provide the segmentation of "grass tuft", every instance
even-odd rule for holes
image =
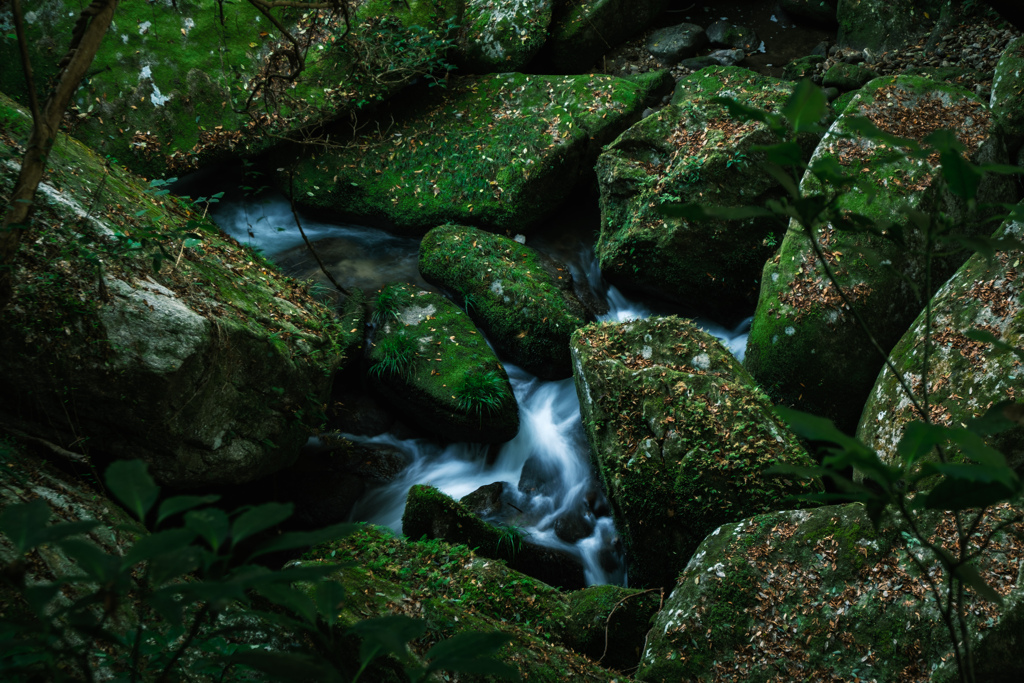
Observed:
[[[496,414],[507,399],[509,394],[507,382],[503,376],[496,369],[469,374],[455,392],[458,409],[466,413],[475,414],[482,419],[485,413],[490,416]]]
[[[378,377],[387,376],[408,377],[412,372],[418,353],[418,346],[417,341],[403,332],[387,336],[375,346],[381,357],[368,371]]]
[[[400,291],[397,287],[387,286],[380,290],[376,298],[374,309],[372,316],[372,322],[377,325],[381,325],[391,319],[398,319],[400,307]]]

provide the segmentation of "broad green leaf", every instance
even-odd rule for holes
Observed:
[[[56,543],[66,538],[74,536],[87,534],[101,523],[95,520],[84,520],[82,521],[61,523],[47,527],[45,531],[45,542],[52,543]]]
[[[232,546],[235,546],[246,538],[281,523],[292,515],[295,506],[290,503],[286,504],[271,502],[248,509],[235,519],[231,529],[231,538]]]
[[[826,114],[827,100],[823,91],[808,79],[804,79],[799,82],[782,110],[783,115],[789,120],[796,132],[812,132],[819,131],[821,127],[820,123]]]
[[[19,552],[24,553],[47,541],[47,524],[51,515],[50,507],[43,499],[38,498],[28,503],[11,505],[0,511],[0,531],[6,534]]]
[[[940,153],[941,173],[951,192],[960,197],[968,200],[976,198],[983,174],[974,165],[965,160],[959,152]]]
[[[47,612],[48,605],[59,592],[63,586],[63,582],[59,582],[46,583],[37,585],[25,586],[22,593],[34,613],[39,616],[47,619],[51,616]]]
[[[1024,360],[1024,350],[1010,345],[996,337],[990,331],[974,328],[967,331],[964,335],[970,339],[991,344],[997,350],[1003,352],[1013,352],[1019,359]]]
[[[804,162],[802,149],[798,143],[794,141],[789,141],[770,145],[766,145],[752,146],[750,151],[763,152],[766,156],[769,162],[778,166],[783,167],[790,166],[803,168]]]
[[[236,652],[226,658],[227,662],[252,668],[276,680],[291,681],[321,681],[328,683],[342,680],[340,674],[328,661],[317,655],[256,649]]]
[[[782,167],[772,163],[767,163],[761,166],[763,171],[771,176],[784,188],[790,197],[795,199],[801,196],[798,185],[800,179],[795,179]]]
[[[289,610],[300,617],[309,624],[315,624],[317,615],[316,607],[312,599],[303,592],[288,585],[276,583],[259,585],[256,590],[262,596],[273,603]]]
[[[156,523],[158,525],[169,517],[179,513],[184,512],[202,505],[208,505],[216,502],[221,499],[219,495],[209,495],[201,496],[185,495],[172,497],[165,500],[159,505]]]
[[[333,626],[338,621],[339,613],[343,606],[346,599],[346,589],[339,581],[325,580],[317,583],[314,593],[314,598],[318,614],[329,626]]]
[[[989,466],[1002,472],[1007,478],[1003,479],[1004,483],[1011,486],[1016,480],[1016,476],[1008,466],[1004,455],[986,443],[982,437],[966,428],[957,428],[948,431],[951,445],[957,447],[965,455],[976,463]]]
[[[210,554],[209,552],[201,548],[192,545],[177,551],[166,553],[158,557],[156,561],[149,563],[148,569],[151,580],[156,585],[162,585],[168,581],[195,571],[204,565]]]
[[[324,542],[343,538],[353,533],[359,529],[361,525],[354,523],[343,523],[308,532],[289,532],[263,542],[249,555],[248,561],[260,556],[270,553],[301,548],[306,548]]]
[[[138,460],[127,461],[121,460],[113,463],[108,467],[105,473],[105,480],[108,488],[114,496],[140,521],[144,521],[146,515],[158,498],[159,488],[149,474],[145,463]]]
[[[104,584],[119,577],[121,561],[120,557],[108,554],[91,542],[78,539],[66,539],[60,542],[61,549],[71,558],[76,561],[79,568],[98,583]]]
[[[186,513],[184,519],[186,527],[193,530],[208,543],[213,551],[217,552],[227,538],[230,532],[230,522],[225,512],[215,508],[208,508],[200,510],[193,510]]]
[[[930,509],[956,511],[990,506],[1008,499],[1015,495],[1015,489],[1003,482],[999,468],[981,465],[955,463],[929,464],[928,469],[941,473],[944,477],[926,494],[923,505]]]
[[[761,109],[746,104],[727,97],[713,97],[711,102],[725,107],[732,118],[743,121],[756,121],[768,123],[770,119],[769,113]]]
[[[348,633],[359,636],[362,640],[360,648],[360,657],[364,663],[382,654],[392,654],[401,659],[408,659],[408,642],[423,635],[427,628],[425,621],[399,615],[391,615],[358,622],[348,629]]]
[[[903,435],[897,446],[897,452],[905,464],[910,465],[929,453],[938,445],[945,443],[948,437],[948,429],[938,425],[929,424],[919,421],[914,421],[905,426]]]
[[[964,564],[957,567],[954,574],[963,584],[970,587],[974,590],[984,599],[1002,606],[1003,602],[1003,597],[983,579],[978,570],[974,565]]]
[[[178,528],[147,535],[135,542],[125,555],[123,559],[123,567],[130,567],[140,562],[148,561],[158,557],[185,550],[197,536],[197,532],[193,529],[185,528]]]
[[[488,675],[492,675],[509,680],[522,680],[516,668],[492,658],[504,646],[513,640],[507,634],[496,632],[477,632],[467,631],[455,635],[437,644],[427,652],[426,657],[429,662],[424,674],[428,674],[435,671],[447,671]]]
[[[1024,407],[1011,400],[1004,400],[990,407],[983,416],[968,420],[965,427],[975,434],[983,437],[997,434],[1022,424],[1022,411]]]

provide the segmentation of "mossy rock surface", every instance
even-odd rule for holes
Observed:
[[[664,608],[655,616],[636,680],[650,682],[743,680],[755,683],[783,680],[869,680],[926,683],[943,659],[952,659],[949,636],[922,576],[907,553],[912,551],[932,573],[941,574],[937,561],[919,546],[909,548],[900,534],[887,526],[876,532],[860,504],[763,514],[721,527],[707,537],[682,574]],[[992,552],[986,553],[980,564],[981,575],[1006,598],[1004,611],[968,593],[968,617],[976,648],[984,648],[990,632],[1006,645],[1002,624],[1019,626],[1022,591],[1018,585],[1018,561],[999,554],[1006,551],[1015,559],[1024,547],[1009,533],[999,535]],[[953,550],[956,536],[954,522],[936,518],[939,542]],[[1013,680],[1021,674],[1021,664],[1002,653],[998,662],[1009,667],[990,680]],[[1011,514],[1005,508],[985,522],[986,526]],[[989,662],[976,661],[994,674]]]
[[[384,529],[368,526],[344,539],[318,546],[305,555],[305,564],[337,563],[338,571],[329,576],[342,582],[348,588],[338,624],[342,629],[362,619],[399,613],[428,621],[427,634],[410,645],[415,656],[422,656],[434,644],[457,633],[498,631],[508,634],[512,640],[497,657],[518,669],[524,680],[545,683],[562,683],[573,680],[613,683],[623,677],[598,665],[591,659],[567,648],[563,643],[567,617],[567,600],[560,591],[508,568],[505,563],[476,556],[468,547],[437,540],[407,542]],[[494,679],[460,673],[459,680],[475,682]]]
[[[464,226],[448,225],[433,229],[423,239],[420,247],[419,270],[426,281],[444,287],[461,300],[470,316],[508,360],[545,379],[559,379],[572,375],[568,341],[573,331],[586,323],[583,307],[573,292],[569,270],[540,256],[533,250],[511,239]]]
[[[828,59],[823,55],[809,55],[807,56],[799,57],[792,60],[783,67],[783,74],[785,78],[795,81],[811,77],[817,70],[817,65]]]
[[[821,483],[809,481],[796,482],[766,476],[763,471],[776,464],[809,465],[812,461],[789,430],[774,414],[770,403],[739,363],[716,339],[686,320],[669,317],[619,324],[590,325],[574,333],[572,344],[575,377],[585,429],[596,468],[613,507],[616,524],[625,541],[630,584],[640,587],[670,586],[705,536],[718,526],[763,511],[778,509],[785,496],[817,490]]]
[[[350,32],[339,14],[331,18],[291,7],[273,12],[300,41],[308,38],[305,72],[289,87],[272,87],[266,100],[261,92],[246,110],[252,86],[276,59],[275,72],[288,72],[281,49],[290,46],[274,26],[249,3],[234,4],[221,20],[221,10],[216,0],[178,0],[174,2],[122,3],[74,102],[73,133],[97,151],[150,176],[176,175],[202,164],[262,151],[277,137],[313,123],[332,120],[373,101],[387,98],[424,74],[443,69],[444,60],[454,44],[447,20],[458,15],[462,2],[369,2],[352,14]],[[26,9],[26,26],[38,93],[45,93],[70,42],[71,32],[82,5],[64,0],[51,0]],[[23,74],[18,67],[0,72],[0,90],[27,102]],[[0,62],[18,64],[17,41],[7,36],[0,38]],[[0,9],[0,21],[8,24],[9,8]],[[400,41],[404,48],[396,54],[393,46]]]
[[[608,667],[627,672],[635,670],[640,658],[651,620],[661,605],[661,596],[658,591],[631,589],[608,585],[600,585],[567,594],[567,613],[562,641],[571,648]]]
[[[996,123],[996,130],[1005,138],[1011,156],[1019,150],[1024,143],[1024,37],[1020,37],[1009,43],[996,67],[993,82],[991,100],[992,113]]]
[[[567,198],[581,176],[589,171],[600,148],[638,118],[647,94],[640,85],[610,76],[543,76],[509,73],[476,77],[452,78],[446,88],[433,88],[396,113],[378,132],[359,137],[356,145],[304,158],[295,166],[295,200],[311,208],[330,211],[370,224],[419,234],[446,222],[474,225],[493,231],[526,232]],[[288,178],[281,178],[285,191],[289,186]]]
[[[905,206],[926,213],[946,212],[967,235],[987,231],[980,215],[969,213],[964,203],[939,187],[936,168],[929,162],[920,164],[899,150],[858,137],[848,138],[848,116],[867,116],[886,132],[921,140],[938,127],[954,129],[974,160],[988,160],[1000,150],[987,146],[991,126],[988,108],[969,91],[917,77],[887,77],[874,80],[855,96],[815,151],[813,163],[832,159],[850,174],[860,174],[870,186],[844,192],[837,200],[839,207],[872,220],[893,222],[903,230],[905,245],[865,232],[839,231],[830,224],[819,230],[817,238],[835,276],[882,348],[888,353],[924,305],[907,278],[922,286],[924,236],[901,211]],[[833,419],[842,430],[852,434],[883,360],[849,311],[821,268],[805,233],[795,225],[787,234],[777,255],[764,266],[760,295],[743,363],[774,400]],[[961,253],[932,258],[933,292],[967,257]],[[981,201],[1004,201],[1006,181],[990,178],[983,181],[978,193]],[[830,199],[837,193],[808,172],[799,186],[804,197],[819,193]],[[930,112],[928,118],[918,115],[923,110]],[[863,254],[870,249],[871,261]]]
[[[868,48],[876,52],[897,50],[905,46],[912,38],[929,31],[939,17],[946,0],[837,0],[836,16],[839,26],[837,42],[841,47],[850,47],[858,49]]]
[[[486,522],[463,504],[431,486],[417,485],[410,489],[402,519],[403,533],[414,540],[422,537],[442,539],[450,543],[467,545],[481,556],[503,560],[513,569],[553,586],[570,590],[583,587],[585,583],[583,569],[579,559],[566,551],[551,548],[533,543],[527,535],[512,527],[499,527]]]
[[[577,2],[559,2],[556,7],[547,45],[543,54],[552,69],[558,72],[578,73],[591,68],[602,54],[648,27],[663,11],[669,4],[667,0],[581,0]]]
[[[470,71],[479,73],[519,71],[531,61],[545,43],[552,17],[553,0],[466,0],[463,22],[467,27],[465,40],[460,46],[461,66]]]
[[[958,427],[983,414],[996,403],[1012,400],[1019,408],[1024,401],[1024,368],[1015,354],[995,351],[989,344],[972,340],[965,336],[972,328],[987,331],[1013,347],[1024,348],[1024,308],[1020,305],[1024,286],[1019,278],[1021,270],[1021,253],[1015,250],[998,252],[991,263],[981,254],[973,255],[936,293],[931,302],[931,331],[929,349],[928,397],[931,421],[950,427]],[[881,371],[865,406],[857,432],[858,437],[877,452],[884,462],[896,463],[899,457],[896,448],[908,423],[921,419],[887,365]],[[901,377],[917,391],[923,388],[921,371],[924,355],[925,312],[923,310],[890,353],[890,360]],[[1012,467],[1024,473],[1024,427],[1016,427],[989,437],[987,441],[1003,453]],[[1024,222],[1007,221],[993,236],[1020,240],[1024,237]]]
[[[834,87],[842,91],[857,90],[878,76],[878,73],[859,64],[851,64],[843,62],[836,62],[822,75],[822,86],[827,87]]]
[[[377,298],[378,328],[368,352],[369,374],[372,386],[415,425],[453,441],[500,443],[514,438],[519,428],[518,406],[505,370],[469,317],[443,295],[420,289],[413,285],[392,284],[384,288]],[[381,301],[389,300],[389,311],[383,311]]]
[[[597,171],[601,197],[601,232],[596,249],[603,277],[620,287],[700,307],[711,300],[719,307],[751,306],[756,301],[760,271],[783,232],[777,221],[758,219],[694,223],[665,217],[659,208],[666,203],[695,202],[720,206],[760,205],[781,195],[781,187],[759,167],[764,155],[750,148],[773,143],[774,137],[762,123],[742,123],[731,118],[723,106],[709,102],[714,97],[729,94],[747,105],[779,110],[790,94],[791,84],[735,67],[705,68],[678,83],[672,104],[643,119],[617,138],[598,159]],[[814,141],[807,141],[808,156]]]
[[[319,422],[320,405],[327,397],[334,372],[362,342],[358,310],[350,310],[342,328],[334,314],[309,296],[306,286],[281,275],[273,265],[238,244],[203,217],[202,210],[166,196],[117,166],[107,166],[102,158],[74,139],[60,134],[49,157],[46,180],[38,188],[33,222],[14,260],[14,300],[0,315],[5,334],[0,339],[0,406],[65,448],[120,458],[143,458],[161,484],[192,486],[249,481],[289,465]],[[29,116],[9,100],[0,99],[0,196],[11,192],[28,132]]]

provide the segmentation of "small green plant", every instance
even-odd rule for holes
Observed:
[[[529,536],[529,532],[517,525],[499,527],[499,536],[496,549],[499,554],[506,552],[510,560],[514,560],[517,555],[521,552],[525,536]]]
[[[376,351],[381,355],[378,361],[370,368],[370,372],[378,377],[388,376],[401,377],[407,377],[412,373],[419,350],[417,341],[403,332],[389,335],[376,344]]]
[[[496,370],[470,373],[456,390],[455,395],[458,409],[463,412],[477,415],[481,420],[485,414],[490,415],[496,414],[507,400],[509,395],[509,390],[505,377]]]
[[[387,286],[380,290],[375,300],[374,309],[371,319],[374,324],[378,325],[382,325],[390,320],[399,318],[400,310],[400,290],[395,287]]]

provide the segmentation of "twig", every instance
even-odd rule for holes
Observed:
[[[658,591],[661,597],[661,604],[663,607],[664,595],[664,588],[653,588],[628,595],[619,600],[613,607],[606,619],[605,630],[605,646],[601,656],[597,661],[601,662],[607,653],[609,638],[610,621],[615,611],[622,603],[631,598],[639,596],[648,593]]]
[[[351,296],[351,292],[340,285],[326,268],[304,231],[295,205],[294,194],[294,175],[289,171],[289,201],[292,214],[307,247],[317,262],[320,269],[323,273],[336,288],[340,292],[346,296]]]

